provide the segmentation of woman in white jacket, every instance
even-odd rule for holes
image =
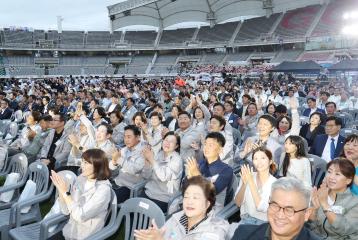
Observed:
[[[228,234],[229,225],[227,221],[213,216],[210,212],[215,203],[215,189],[213,184],[209,181],[200,176],[195,176],[188,180],[183,187],[183,210],[173,215],[165,224],[162,229],[158,229],[154,222],[152,227],[146,230],[135,230],[135,236],[137,240],[205,240],[223,240],[228,239],[227,232]]]
[[[59,202],[62,213],[71,216],[68,222],[60,233],[55,235],[53,239],[71,239],[75,240],[84,239],[103,228],[108,209],[111,199],[111,185],[109,181],[110,173],[108,165],[108,161],[104,152],[99,149],[90,149],[83,153],[81,166],[82,170],[82,174],[78,177],[70,190],[66,186],[65,182],[56,172],[52,171],[51,179],[59,194]]]

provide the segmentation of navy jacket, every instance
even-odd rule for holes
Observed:
[[[239,226],[236,230],[232,239],[233,240],[271,240],[271,233],[268,222],[260,225],[239,225]],[[305,227],[303,227],[298,235],[293,239],[298,240],[319,240],[321,239],[308,229]]]
[[[328,139],[328,135],[326,134],[321,134],[316,137],[311,148],[309,152],[311,154],[318,155],[316,156],[322,157],[322,154],[325,147],[326,143]],[[336,145],[335,153],[334,154],[334,158],[339,157],[343,149],[344,142],[345,138],[343,136],[339,135],[337,144]]]
[[[303,114],[301,115],[308,117],[310,116],[311,110],[310,108],[306,108],[303,112]],[[318,109],[314,112],[319,112],[325,115],[325,111],[321,109],[317,108]]]
[[[239,116],[233,113],[231,113],[229,119],[228,118],[228,123],[234,128],[238,128],[238,120]]]
[[[6,108],[2,114],[2,110],[0,110],[0,120],[6,119],[10,119],[12,115],[12,110],[10,108]]]

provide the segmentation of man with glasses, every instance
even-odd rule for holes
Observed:
[[[50,123],[50,127],[51,129],[46,138],[43,146],[41,149],[39,158],[40,158],[42,162],[48,166],[48,168],[52,170],[58,168],[67,164],[67,160],[72,147],[68,140],[68,136],[70,132],[69,129],[66,132],[65,125],[65,120],[63,114],[55,114],[52,119]]]
[[[322,158],[328,162],[339,156],[342,151],[344,143],[344,137],[339,134],[340,130],[342,126],[342,121],[340,118],[333,116],[326,118],[325,130],[326,134],[318,135],[315,139],[309,153],[316,155]]]
[[[304,226],[309,217],[312,212],[312,208],[310,208],[310,202],[311,190],[304,186],[302,182],[295,178],[283,177],[272,184],[271,194],[267,213],[268,217],[268,222],[260,225],[239,225],[232,239],[235,240],[258,240],[256,239],[269,240],[318,240],[321,238],[318,237]]]
[[[9,107],[9,100],[5,98],[0,101],[0,120],[9,119],[10,119],[12,114],[12,110]]]

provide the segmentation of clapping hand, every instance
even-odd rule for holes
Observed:
[[[253,171],[252,167],[251,167],[248,165],[243,165],[241,168],[240,174],[239,174],[244,184],[246,185],[253,181]]]
[[[165,239],[163,237],[165,230],[164,228],[160,229],[158,227],[156,224],[154,218],[152,221],[152,227],[148,228],[149,229],[134,230],[134,235],[136,239],[137,240],[161,240]]]
[[[57,189],[60,194],[61,196],[62,194],[67,192],[67,188],[66,183],[62,178],[61,176],[56,173],[56,172],[52,170],[51,172],[51,176],[50,177],[54,185]]]
[[[121,155],[121,151],[117,149],[115,149],[112,154],[112,164],[116,166],[117,164],[118,166],[118,160],[120,159]]]
[[[150,163],[148,164],[152,165],[154,164],[154,154],[152,150],[149,146],[146,146],[142,151],[142,153],[146,161],[146,163]]]
[[[192,177],[196,176],[201,175],[200,170],[199,172],[199,167],[195,158],[193,157],[189,157],[187,160],[186,166],[187,172],[187,174],[189,178]]]

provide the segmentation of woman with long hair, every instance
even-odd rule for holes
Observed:
[[[313,143],[314,140],[316,136],[321,134],[325,134],[325,128],[322,126],[323,122],[323,117],[322,113],[318,112],[313,112],[315,113],[312,113],[309,119],[309,123],[304,125],[301,127],[299,135],[307,140],[308,146],[310,147]]]
[[[267,221],[267,212],[269,199],[272,185],[277,179],[272,175],[276,173],[276,165],[272,157],[272,153],[267,148],[260,147],[255,149],[252,155],[253,165],[256,171],[254,172],[252,168],[247,165],[242,166],[240,174],[241,179],[235,200],[238,207],[240,207],[241,220],[239,224],[253,224],[258,225]]]
[[[285,177],[287,176],[291,177],[295,177],[304,182],[306,186],[312,186],[311,173],[311,164],[307,156],[304,141],[302,137],[294,135],[290,135],[286,140],[284,145],[286,154],[285,155],[282,163],[280,167],[280,175]]]

